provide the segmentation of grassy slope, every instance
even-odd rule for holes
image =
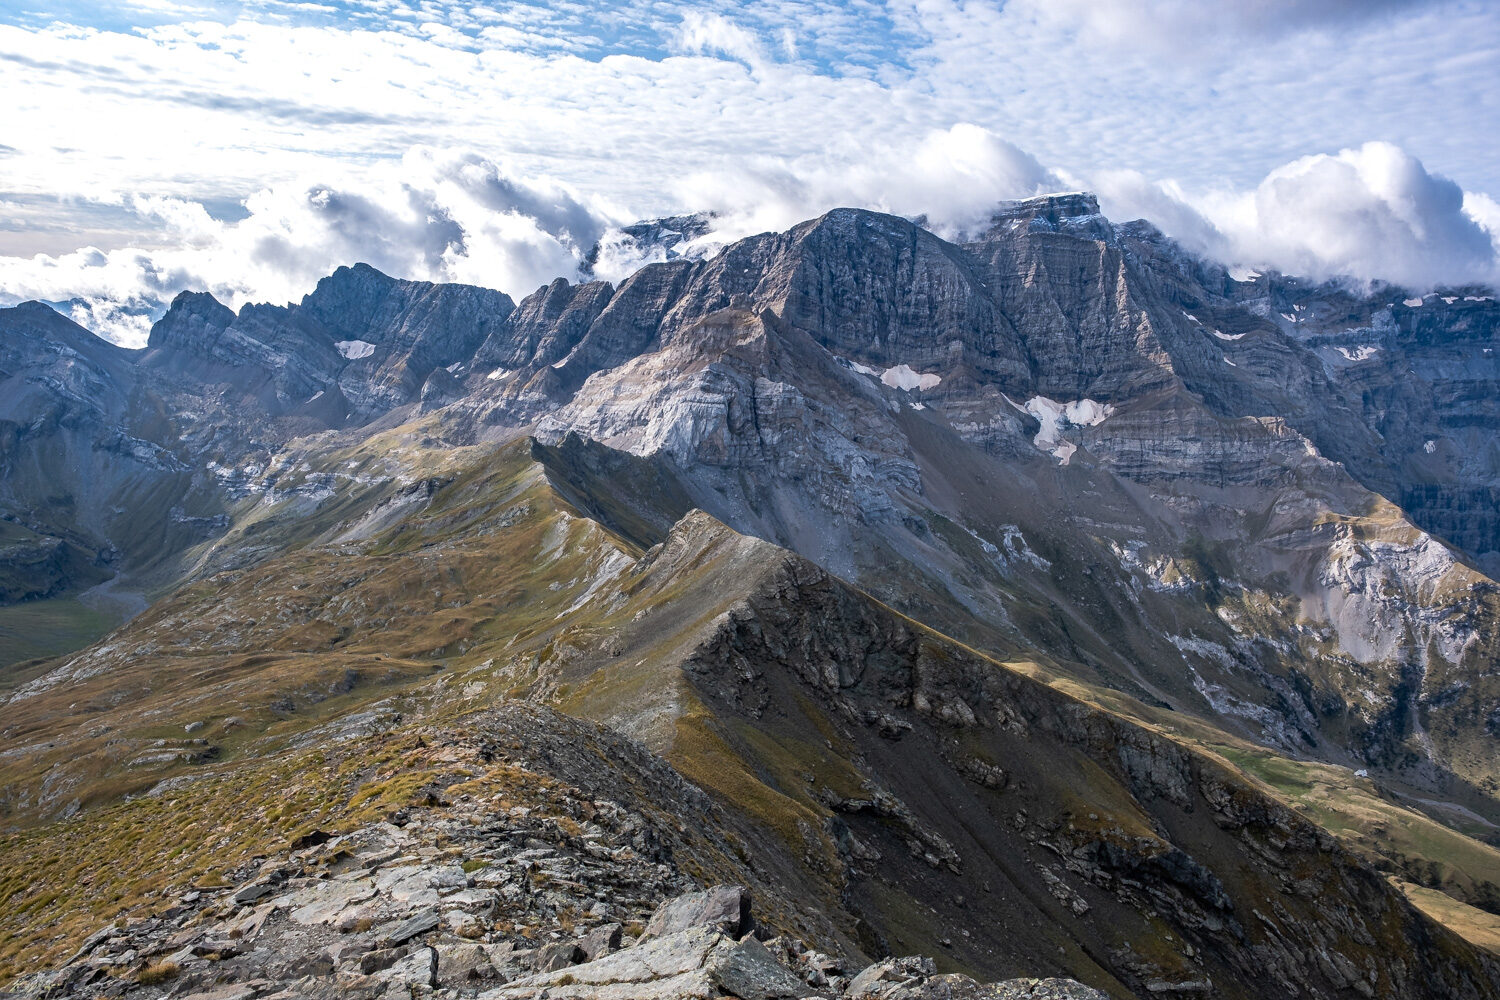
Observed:
[[[96,640],[118,624],[118,617],[83,606],[74,595],[29,601],[0,607],[0,666],[0,694],[33,675],[40,665],[30,661],[47,659],[81,648]]]
[[[724,583],[753,573],[765,549],[732,541],[675,556],[669,545],[623,575],[601,569],[629,564],[640,549],[610,536],[561,505],[521,445],[464,455],[385,440],[329,460],[367,466],[405,447],[404,463],[429,477],[430,498],[392,523],[376,515],[397,493],[390,483],[312,513],[256,509],[236,527],[283,553],[259,565],[218,574],[172,595],[117,635],[97,656],[110,669],[0,710],[0,731],[27,751],[8,756],[1,771],[10,821],[26,827],[71,801],[86,807],[82,817],[7,833],[0,842],[0,870],[48,875],[0,883],[0,921],[8,969],[57,956],[101,920],[149,903],[170,886],[205,877],[312,822],[325,826],[358,820],[363,804],[395,802],[421,784],[421,771],[381,770],[381,743],[352,743],[360,752],[335,760],[315,755],[339,720],[365,710],[454,713],[503,695],[529,693],[637,733],[724,801],[740,804],[753,829],[776,837],[804,875],[827,876],[835,864],[824,828],[828,806],[808,794],[805,776],[845,797],[855,795],[861,778],[847,766],[849,747],[814,709],[749,726],[717,716],[671,667],[714,624],[737,589]],[[1067,808],[1080,817],[1101,806],[1111,818],[1132,815],[1128,800],[1112,801],[1088,773],[1075,776],[1092,796]],[[919,933],[928,919],[918,912],[897,920],[903,946],[935,949],[935,935]],[[216,753],[151,762],[152,751],[187,746],[187,726]],[[197,778],[160,796],[121,799],[172,778]],[[65,796],[46,799],[39,779],[62,774]],[[913,905],[910,886],[887,900],[891,915]],[[239,790],[283,786],[287,797],[239,797]],[[1208,749],[1231,744],[1206,728],[1197,741]],[[218,840],[191,835],[212,816]],[[365,533],[343,530],[352,521],[373,525]],[[324,777],[314,784],[293,777],[316,771]]]

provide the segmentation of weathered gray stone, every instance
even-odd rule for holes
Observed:
[[[436,985],[438,968],[438,954],[432,947],[420,947],[391,966],[383,977],[398,988],[415,986],[432,987]]]
[[[931,958],[919,956],[886,959],[870,966],[855,976],[849,985],[847,992],[850,997],[876,996],[889,996],[890,987],[922,982],[936,974],[936,967]]]
[[[768,949],[752,937],[746,937],[731,948],[718,947],[713,960],[711,975],[714,982],[725,990],[727,994],[745,1000],[778,1000],[811,996],[811,991],[802,980],[777,961]]]
[[[575,940],[550,943],[542,946],[537,950],[533,960],[534,967],[540,972],[549,972],[573,966],[586,959],[586,955]]]
[[[584,961],[594,961],[607,955],[621,946],[622,926],[618,923],[608,923],[592,929],[578,940],[578,945],[584,954]]]
[[[256,995],[256,990],[252,987],[240,984],[232,984],[205,991],[183,995],[179,1000],[249,1000]]]
[[[439,926],[440,918],[436,910],[425,910],[405,920],[387,935],[386,939],[390,945],[400,945],[419,935],[426,933],[435,929]]]
[[[371,975],[389,968],[408,954],[411,949],[404,947],[381,949],[368,952],[361,956],[359,960],[359,967],[362,974]]]
[[[708,927],[737,939],[753,929],[750,893],[742,886],[717,886],[700,892],[692,893],[664,902],[652,917],[641,936],[641,941],[661,937],[691,928]]]
[[[586,995],[588,989],[609,986],[657,984],[653,995],[673,995],[665,992],[671,982],[687,990],[690,980],[700,991],[708,989],[708,977],[700,975],[712,949],[727,938],[713,928],[700,927],[647,941],[596,961],[573,967],[561,972],[539,974],[519,979],[505,987],[486,995],[498,998],[518,998],[531,996],[540,988],[553,988],[556,996]]]
[[[497,973],[490,959],[490,954],[482,945],[466,944],[440,944],[435,947],[438,957],[438,982],[445,987],[454,987],[494,978]]]
[[[278,886],[268,882],[256,882],[241,888],[231,897],[234,902],[242,905],[257,901],[277,891]]]
[[[1070,979],[1047,978],[1043,979],[1014,979],[992,985],[994,1000],[1108,1000],[1107,994]]]
[[[288,904],[292,907],[289,918],[299,924],[308,925],[333,923],[349,908],[369,900],[377,894],[373,883],[366,879],[349,882],[321,883],[299,890],[293,894]]]

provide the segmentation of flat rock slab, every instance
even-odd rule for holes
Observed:
[[[272,883],[263,882],[246,885],[233,894],[232,901],[241,905],[257,901],[277,891],[278,886]]]
[[[385,939],[392,945],[400,945],[417,936],[433,930],[439,926],[440,918],[436,910],[426,910],[411,917],[399,924]]]
[[[249,1000],[256,996],[256,989],[243,985],[230,985],[211,990],[184,995],[180,1000]]]
[[[324,883],[298,890],[289,897],[286,904],[291,908],[289,916],[292,921],[305,926],[330,923],[349,907],[365,902],[375,897],[376,890],[372,882],[367,879],[348,883],[336,882]]]
[[[1057,978],[1041,979],[1019,979],[1002,982],[986,988],[994,990],[994,1000],[1108,1000],[1107,994],[1073,980]]]
[[[641,936],[642,940],[661,937],[697,927],[708,927],[737,939],[750,931],[753,926],[751,911],[751,898],[748,890],[741,886],[717,886],[706,890],[687,894],[665,902],[655,912]]]
[[[697,927],[644,942],[601,959],[559,971],[526,977],[482,995],[487,1000],[530,1000],[544,995],[552,1000],[695,1000],[731,995],[746,1000],[793,1000],[813,996],[812,991],[757,941],[749,938],[738,942],[711,927]]]

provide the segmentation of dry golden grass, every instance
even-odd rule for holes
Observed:
[[[169,961],[161,961],[145,967],[137,975],[137,982],[143,985],[158,984],[174,978],[179,974],[178,966],[174,963]]]
[[[1471,943],[1500,956],[1500,916],[1496,915],[1461,902],[1440,891],[1393,878],[1394,883],[1407,895],[1408,899],[1431,918],[1444,925]]]

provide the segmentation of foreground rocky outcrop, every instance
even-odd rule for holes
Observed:
[[[534,835],[522,808],[499,822],[477,801],[433,823],[381,824],[338,837],[316,833],[303,837],[315,844],[231,874],[238,884],[190,889],[159,915],[100,928],[61,969],[25,979],[0,997],[176,997],[194,1000],[343,997],[643,1000],[870,998],[894,1000],[1103,1000],[1104,994],[1067,979],[1034,979],[981,984],[963,975],[940,975],[929,958],[888,959],[866,966],[813,950],[800,940],[758,927],[746,888],[724,885],[661,899],[681,878],[605,832],[611,817],[597,815],[578,852]]]

